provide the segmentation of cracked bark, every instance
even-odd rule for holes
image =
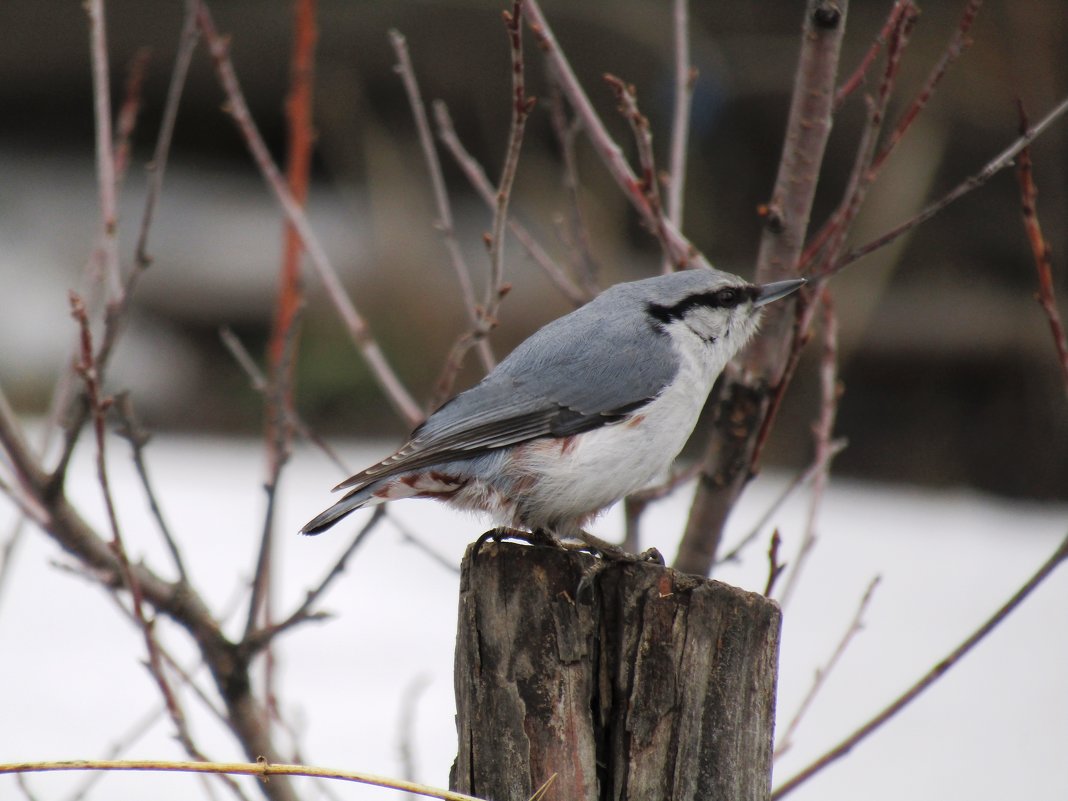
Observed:
[[[762,596],[651,564],[611,564],[578,593],[579,584],[595,563],[589,555],[506,543],[486,545],[475,559],[466,554],[462,571],[455,675],[459,750],[451,781],[453,789],[495,801],[526,799],[556,773],[545,800],[578,801],[657,799],[766,799],[769,795],[776,667],[781,616],[777,605]]]

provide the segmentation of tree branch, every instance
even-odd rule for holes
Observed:
[[[953,667],[1017,608],[1060,564],[1068,559],[1068,535],[1051,556],[1025,584],[1000,608],[971,635],[894,701],[838,744],[774,790],[771,795],[772,801],[783,798],[825,768],[845,755],[920,695]]]

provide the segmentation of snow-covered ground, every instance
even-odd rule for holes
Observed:
[[[795,736],[795,745],[776,765],[776,777],[786,778],[869,717],[947,653],[1013,593],[1049,555],[1068,530],[1068,506],[1003,501],[965,491],[941,492],[836,482],[826,498],[819,526],[820,538],[800,587],[785,610],[778,722],[783,727],[852,616],[864,589],[875,574],[883,576],[859,633]],[[418,780],[444,787],[455,748],[451,670],[458,576],[408,543],[388,523],[368,539],[321,605],[336,615],[328,622],[307,624],[282,639],[278,650],[282,709],[295,726],[305,762],[397,776],[402,772],[399,742],[406,700],[416,694],[411,733]],[[791,796],[797,799],[1021,799],[1054,801],[1068,796],[1068,571],[1065,565],[955,669],[878,733]],[[142,661],[143,641],[103,590],[54,564],[71,562],[52,542],[33,529],[24,535],[13,574],[0,599],[0,762],[102,757],[161,704]],[[216,609],[231,609],[233,631],[241,625],[264,505],[262,452],[259,443],[160,436],[149,448],[150,470],[197,587]],[[291,609],[345,546],[366,512],[318,539],[286,534],[279,539],[277,609]],[[166,573],[170,568],[120,441],[109,451],[122,523],[130,551]],[[453,566],[484,525],[429,501],[396,503],[394,515]],[[280,529],[293,532],[326,504],[337,473],[320,455],[300,451],[283,479]],[[91,799],[181,799],[209,797],[194,777],[111,773],[97,780]],[[655,506],[645,521],[644,539],[671,556],[687,508],[688,492]],[[157,717],[147,733],[121,755],[127,758],[184,758],[166,719]],[[89,453],[82,448],[70,484],[72,494],[93,521],[105,519]],[[738,537],[776,495],[786,476],[769,474],[753,484],[730,527]],[[766,535],[740,564],[724,566],[716,577],[758,591],[766,581]],[[202,748],[215,759],[244,759],[212,716],[197,712],[192,728]],[[84,773],[27,777],[37,799],[66,799],[85,778]],[[778,516],[788,558],[797,544],[806,511],[803,497],[787,505]],[[334,797],[357,799],[397,798],[392,792],[334,783]],[[187,665],[195,656],[184,636],[162,623],[164,638]],[[351,465],[362,466],[388,449],[363,445],[343,448]],[[603,536],[616,536],[619,514],[611,511],[594,529]],[[0,777],[0,799],[23,797],[12,777]],[[6,532],[14,513],[0,500],[0,531]],[[200,709],[189,692],[184,693],[189,710]]]

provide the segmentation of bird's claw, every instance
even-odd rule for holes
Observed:
[[[478,537],[474,544],[474,555],[478,555],[485,543],[491,540],[496,543],[506,540],[517,540],[535,546],[559,548],[563,547],[559,540],[549,533],[540,529],[530,532],[508,527],[497,527],[486,532]]]

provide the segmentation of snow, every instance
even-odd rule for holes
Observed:
[[[780,732],[853,615],[872,576],[882,576],[859,633],[796,733],[794,746],[776,764],[776,778],[787,778],[885,706],[975,629],[1042,564],[1068,530],[1068,505],[1011,502],[966,491],[935,491],[834,481],[821,512],[818,545],[785,612],[778,700]],[[400,743],[406,704],[413,703],[412,745],[419,781],[445,787],[455,747],[452,664],[458,576],[410,543],[387,521],[367,539],[319,605],[334,617],[299,627],[278,642],[278,684],[283,715],[294,725],[303,760],[312,764],[401,776]],[[794,799],[1063,799],[1068,791],[1068,625],[1068,568],[1062,567],[964,661],[867,741],[790,796]],[[145,668],[143,641],[104,590],[66,569],[73,561],[48,539],[31,528],[21,540],[14,570],[0,597],[0,761],[98,758],[161,705]],[[234,635],[241,631],[265,503],[262,447],[254,442],[166,436],[148,446],[149,469],[196,586],[215,610],[230,610],[226,628]],[[358,513],[334,530],[314,539],[289,534],[327,505],[338,475],[322,456],[302,449],[287,468],[280,497],[275,608],[284,615],[326,571],[369,513]],[[128,550],[167,576],[174,575],[121,441],[109,442],[110,469]],[[465,546],[485,526],[430,501],[395,503],[390,513],[451,565],[458,565]],[[208,797],[197,778],[176,775],[110,774],[98,778],[89,798],[165,800]],[[187,691],[182,691],[197,742],[212,758],[244,760],[225,728]],[[672,555],[688,505],[688,492],[653,507],[644,526],[645,541]],[[73,467],[69,491],[88,519],[101,526],[105,518],[89,450],[82,447]],[[790,477],[770,474],[755,481],[735,515],[728,540],[740,537]],[[156,717],[147,733],[120,755],[124,758],[185,758],[165,717]],[[716,577],[759,592],[766,581],[766,535],[738,563],[722,566]],[[30,775],[28,783],[39,799],[68,798],[87,774]],[[806,499],[801,495],[778,513],[786,557],[791,559],[803,526]],[[183,665],[195,664],[195,652],[183,634],[161,621],[161,636]],[[392,791],[334,783],[333,796],[346,799],[397,798]],[[389,446],[348,445],[342,449],[354,468],[386,454]],[[612,539],[621,525],[615,509],[597,523],[595,532]],[[13,777],[0,777],[0,798],[21,798]],[[0,531],[7,533],[15,512],[0,499]],[[255,779],[242,779],[252,798]]]

